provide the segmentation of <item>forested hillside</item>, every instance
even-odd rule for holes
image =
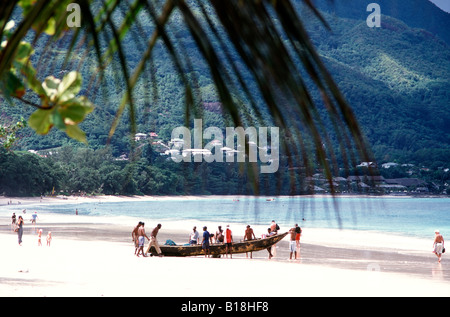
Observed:
[[[335,1],[333,6],[326,0],[315,1],[331,29],[330,31],[298,1],[298,10],[306,24],[313,42],[333,77],[355,112],[379,165],[390,161],[418,166],[444,169],[450,167],[450,40],[448,36],[450,15],[441,11],[426,0],[402,1],[378,1],[382,9],[381,28],[369,28],[366,23],[368,1]],[[88,149],[68,138],[64,133],[54,129],[46,136],[36,135],[29,127],[20,131],[15,150],[51,150],[55,153],[47,164],[58,177],[49,177],[44,192],[56,187],[58,190],[83,192],[164,194],[177,193],[250,193],[253,189],[239,176],[239,167],[225,164],[192,164],[193,170],[166,160],[146,143],[132,167],[116,159],[122,155],[129,157],[131,139],[127,113],[122,119],[107,149],[108,134],[116,113],[124,84],[110,71],[100,86],[84,84],[84,92],[97,107],[80,126],[87,133]],[[138,132],[158,134],[158,139],[166,143],[170,140],[171,131],[184,123],[185,105],[183,85],[165,48],[161,45],[155,52],[150,78],[139,82],[136,94]],[[176,15],[170,25],[170,34],[182,40],[183,46],[178,48],[182,53],[186,53],[186,75],[196,79],[198,113],[190,113],[191,119],[203,114],[205,128],[211,126],[226,127],[211,77],[188,31],[179,26]],[[62,64],[66,43],[56,43],[50,54],[43,41],[37,44],[34,60],[39,66],[43,77],[49,75]],[[289,176],[288,167],[283,157],[278,174],[261,177],[260,185],[270,194],[279,190],[286,195],[293,189],[284,182]],[[123,40],[130,69],[136,65],[138,58],[134,53],[140,46],[139,36],[147,37],[145,24],[149,21],[142,20],[139,33],[132,33]],[[21,105],[10,107],[2,103],[2,120],[12,122],[22,116],[27,118],[34,109]],[[83,56],[82,52],[75,52],[73,59],[84,59],[81,70],[87,84],[95,56]],[[107,155],[91,166],[71,157],[91,155]],[[440,173],[438,177],[443,186],[446,179]],[[249,100],[236,95],[244,105]],[[270,113],[262,113],[264,117],[270,122]],[[239,65],[238,55],[233,55],[235,62]],[[320,100],[319,94],[313,94],[313,98]],[[82,181],[80,164],[84,167]],[[5,167],[6,156],[0,163]],[[248,76],[244,79],[251,82],[252,78]]]

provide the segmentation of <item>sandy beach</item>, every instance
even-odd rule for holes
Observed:
[[[2,249],[2,258],[0,274],[0,296],[30,296],[34,297],[53,296],[97,296],[195,297],[210,297],[230,295],[238,297],[321,296],[402,296],[450,296],[450,260],[445,253],[440,265],[431,251],[432,241],[377,233],[363,233],[351,230],[311,229],[304,230],[301,240],[300,259],[289,261],[288,237],[278,244],[275,259],[268,260],[266,251],[255,252],[252,259],[246,259],[245,255],[235,255],[233,259],[194,257],[187,258],[155,257],[136,257],[131,239],[131,230],[136,223],[127,220],[122,223],[114,222],[107,218],[95,217],[95,224],[92,217],[72,215],[39,215],[36,229],[30,223],[28,213],[25,218],[25,227],[22,246],[18,246],[17,235],[11,229],[9,211],[2,207],[10,203],[22,205],[24,209],[30,203],[49,204],[99,200],[106,201],[120,201],[130,199],[164,199],[164,197],[100,197],[91,198],[0,198],[0,238]],[[163,223],[158,238],[160,245],[170,238],[178,244],[186,243],[192,224],[187,222],[182,226],[172,223]],[[234,226],[235,239],[241,239],[245,228]],[[52,232],[53,238],[50,248],[46,246],[45,238],[48,231]],[[42,246],[38,246],[37,228],[43,230]],[[146,224],[147,234],[156,224],[142,219]],[[255,233],[259,236],[265,228],[255,226]],[[222,293],[215,291],[219,285]],[[189,199],[205,199],[200,196]],[[276,280],[276,286],[269,286]]]

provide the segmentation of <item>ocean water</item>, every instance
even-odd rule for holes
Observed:
[[[225,224],[229,223],[259,225],[269,225],[272,220],[276,220],[282,229],[290,228],[296,223],[305,228],[325,228],[357,230],[368,230],[386,233],[391,233],[421,238],[428,238],[434,235],[434,230],[439,229],[444,236],[450,233],[450,198],[415,198],[375,197],[371,198],[347,197],[338,198],[310,197],[276,197],[272,198],[262,197],[248,197],[242,198],[224,197],[222,198],[188,199],[179,198],[147,201],[121,202],[95,202],[26,206],[27,210],[31,210],[47,214],[74,214],[77,208],[79,215],[94,217],[123,217],[132,218],[138,221],[182,221],[195,220],[201,223],[212,222]],[[25,206],[6,206],[8,212],[16,211],[20,213]]]

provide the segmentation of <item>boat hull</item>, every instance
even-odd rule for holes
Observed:
[[[264,250],[270,247],[283,239],[288,233],[282,233],[284,234],[279,234],[266,238],[240,242],[234,243],[232,245],[232,253],[234,254],[250,252],[254,252]],[[172,246],[166,245],[160,246],[161,251],[164,256],[173,256],[180,257],[193,256],[204,255],[204,251],[201,244],[197,245],[189,245],[177,246],[179,245]],[[225,254],[226,250],[225,248],[225,244],[210,244],[210,254],[214,256]],[[151,254],[155,255],[157,254],[155,248],[152,246],[149,251]]]

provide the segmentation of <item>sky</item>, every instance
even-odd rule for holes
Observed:
[[[450,13],[450,0],[429,0],[432,2],[443,10]]]

